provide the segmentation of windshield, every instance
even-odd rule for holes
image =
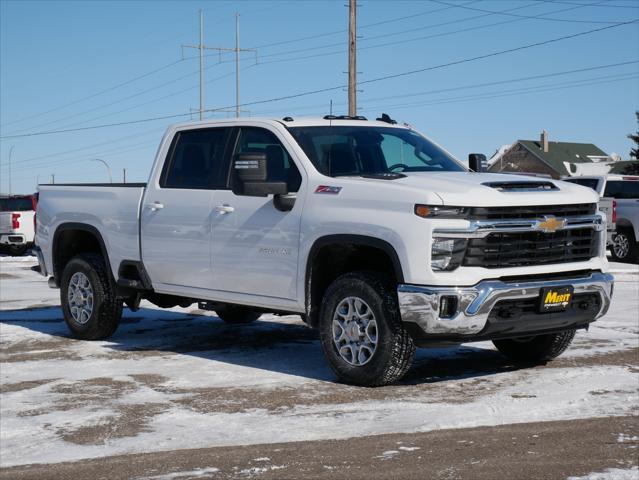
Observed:
[[[417,133],[407,129],[386,127],[317,126],[313,127],[292,127],[288,129],[314,165],[322,174],[334,177],[339,176],[355,176],[410,172],[434,172],[467,171],[464,167],[441,149]]]

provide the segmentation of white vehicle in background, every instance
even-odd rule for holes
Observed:
[[[612,256],[616,261],[625,262],[639,262],[639,176],[610,174],[603,176],[587,176],[566,178],[565,181],[589,187],[596,191],[600,196],[600,200],[613,199],[613,222],[615,222],[615,229],[610,246]]]
[[[328,364],[342,381],[367,386],[390,384],[403,376],[412,363],[415,348],[489,340],[512,362],[529,365],[548,362],[566,350],[578,329],[585,329],[609,310],[614,279],[606,270],[604,218],[597,209],[597,195],[589,189],[553,180],[476,172],[485,157],[474,153],[468,158],[473,172],[428,138],[384,115],[376,122],[360,117],[327,116],[319,119],[241,119],[181,124],[169,128],[163,137],[147,184],[40,185],[36,247],[41,272],[55,289],[59,286],[64,317],[71,331],[81,339],[102,339],[116,331],[124,303],[135,311],[143,298],[163,308],[198,304],[231,324],[254,322],[262,313],[299,314],[308,325],[317,329]]]
[[[27,249],[33,246],[35,235],[35,212],[37,204],[37,199],[36,195],[21,195],[17,196],[0,197],[0,249],[13,255],[18,256],[24,254]]]

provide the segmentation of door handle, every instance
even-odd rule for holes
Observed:
[[[164,208],[164,205],[161,203],[157,201],[154,202],[146,205],[152,212],[160,210]]]
[[[219,212],[221,214],[225,214],[234,212],[234,207],[231,206],[227,204],[222,204],[224,205],[219,205],[215,207],[215,210]]]

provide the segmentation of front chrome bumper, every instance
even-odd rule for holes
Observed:
[[[551,287],[574,286],[574,294],[587,293],[599,293],[601,307],[593,320],[602,317],[608,310],[613,292],[614,277],[608,273],[593,272],[588,278],[567,278],[538,281],[523,281],[509,282],[497,280],[486,280],[470,287],[436,287],[402,284],[398,285],[398,297],[402,321],[416,324],[425,335],[464,336],[471,336],[480,334],[486,326],[490,312],[500,300],[512,300],[538,297],[542,288]],[[442,296],[457,296],[458,308],[457,313],[448,319],[439,317],[440,300]]]

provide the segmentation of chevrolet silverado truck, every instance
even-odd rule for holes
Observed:
[[[605,210],[605,206],[601,203],[606,200],[612,204],[613,212],[612,216],[615,227],[609,243],[611,254],[613,259],[620,262],[626,262],[639,263],[639,176],[610,174],[603,176],[593,176],[573,177],[565,180],[591,188],[600,195],[600,209]]]
[[[410,126],[398,124],[385,115],[373,122],[361,117],[328,116],[314,119],[241,119],[172,125],[164,134],[147,184],[95,184],[41,185],[36,238],[40,270],[53,288],[60,288],[63,316],[72,333],[82,339],[104,339],[115,332],[125,304],[135,311],[143,298],[161,307],[198,305],[216,312],[223,321],[238,325],[256,320],[262,313],[296,314],[317,331],[329,365],[343,382],[374,387],[395,382],[409,370],[416,348],[489,340],[512,362],[531,364],[547,362],[567,349],[578,329],[585,329],[608,311],[614,286],[605,257],[605,216],[597,210],[597,194],[590,189],[560,181],[474,172]]]
[[[27,249],[33,246],[35,234],[35,212],[37,203],[37,199],[36,195],[15,195],[0,198],[0,251],[6,252],[13,256],[19,256],[25,253]]]

